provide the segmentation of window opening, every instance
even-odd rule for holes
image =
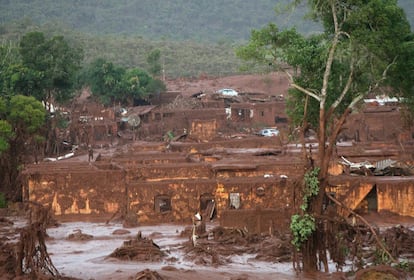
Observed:
[[[200,197],[200,211],[204,214],[202,215],[210,220],[214,219],[216,215],[216,204],[214,196],[212,194],[206,193],[207,194],[202,194]]]
[[[378,205],[377,188],[375,184],[374,186],[371,190],[367,195],[365,199],[367,200],[367,207],[368,212],[377,212],[378,210]]]
[[[172,210],[171,203],[171,199],[169,196],[165,195],[159,195],[154,198],[154,207],[155,211],[160,213],[170,211]]]
[[[229,196],[230,208],[233,209],[239,209],[241,205],[241,200],[240,193],[230,193]]]

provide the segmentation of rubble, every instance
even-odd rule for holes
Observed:
[[[396,160],[386,159],[378,161],[374,164],[368,161],[358,162],[352,162],[342,156],[339,162],[346,167],[346,173],[357,175],[376,176],[409,176],[414,175],[413,171],[414,167],[400,162]]]
[[[271,262],[282,262],[291,260],[291,244],[288,236],[272,236],[268,234],[250,234],[246,229],[234,228],[228,228],[217,226],[208,231],[203,237],[198,240],[196,246],[192,246],[190,242],[183,244],[186,259],[193,260],[197,264],[205,266],[217,266],[231,263],[231,256],[247,254],[257,255],[253,258],[257,260]]]
[[[159,275],[160,274],[155,271],[152,271],[148,269],[146,269],[142,271],[138,273],[137,273],[133,279],[134,280],[163,280],[164,278]]]
[[[414,259],[414,231],[406,227],[401,225],[397,225],[397,226],[387,229],[382,233],[382,237],[386,246],[390,248],[390,252],[395,258],[400,257],[407,259]]]
[[[364,269],[358,271],[355,275],[355,280],[369,280],[386,279],[391,280],[408,279],[406,278],[406,274],[402,271],[392,267],[383,265],[378,265],[380,266],[374,266]]]
[[[79,229],[78,229],[73,233],[68,235],[67,240],[76,241],[83,241],[93,239],[93,236],[88,234],[82,233],[83,232]]]
[[[151,262],[157,262],[161,260],[161,259],[165,257],[165,252],[161,251],[159,246],[152,241],[152,239],[146,238],[141,236],[143,235],[139,231],[135,238],[124,242],[122,246],[118,248],[112,253],[108,256],[115,258],[123,260],[127,260]],[[144,278],[137,278],[140,279],[146,279]]]

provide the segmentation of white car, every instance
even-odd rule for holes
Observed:
[[[216,93],[221,94],[227,96],[238,96],[238,92],[233,89],[225,88],[223,89],[219,89],[221,90],[216,91]]]
[[[280,132],[279,131],[278,129],[272,128],[267,128],[260,130],[259,135],[269,137],[274,136],[278,136]]]

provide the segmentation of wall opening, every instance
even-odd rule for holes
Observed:
[[[375,184],[374,186],[371,190],[367,195],[365,199],[367,202],[367,208],[368,212],[378,212],[378,203],[377,188]]]
[[[230,209],[239,209],[241,206],[241,200],[240,193],[230,193],[229,196],[229,205]]]
[[[154,197],[154,210],[159,213],[167,212],[172,210],[171,202],[171,198],[169,196],[165,195],[159,195]]]
[[[214,195],[213,195],[209,193],[205,193],[200,196],[200,211],[203,215],[204,216],[210,220],[214,219],[215,218],[217,213],[216,209],[216,205]]]
[[[256,194],[256,196],[261,197],[265,196],[265,188],[263,187],[258,187],[255,192]]]

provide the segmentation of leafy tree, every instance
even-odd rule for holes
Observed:
[[[154,93],[159,93],[166,90],[166,86],[161,80],[152,78],[147,72],[141,69],[137,68],[127,69],[122,79],[122,88],[123,90],[121,96],[125,96],[127,99],[124,104],[133,105],[139,100],[147,100],[150,95]]]
[[[9,144],[8,142],[12,136],[12,128],[10,124],[6,121],[2,120],[0,120],[0,155],[9,148]]]
[[[19,194],[19,177],[20,167],[27,159],[27,155],[32,151],[34,139],[39,139],[39,133],[45,133],[44,128],[46,117],[46,112],[44,107],[40,101],[35,98],[41,96],[41,90],[40,86],[42,78],[41,72],[32,68],[28,65],[24,65],[20,56],[18,46],[13,44],[5,44],[0,46],[1,59],[0,66],[0,156],[0,185],[10,199]]]
[[[166,86],[163,81],[162,81],[158,79],[151,79],[147,85],[146,88],[148,95],[155,94],[161,94],[159,93],[164,92],[167,90]]]
[[[162,66],[160,62],[161,55],[161,51],[158,49],[153,49],[148,55],[147,60],[148,65],[149,63],[149,68],[148,70],[150,74],[154,76],[158,76],[161,74]]]
[[[288,102],[289,112],[294,124],[302,126],[302,131],[312,125],[318,132],[318,146],[317,161],[310,160],[307,174],[313,175],[305,177],[303,200],[298,215],[293,215],[291,228],[295,230],[294,234],[296,243],[302,251],[304,271],[318,270],[318,263],[323,263],[325,270],[328,270],[326,253],[327,239],[333,232],[325,232],[324,223],[330,221],[324,217],[323,201],[326,195],[328,168],[339,132],[349,114],[356,109],[361,100],[368,95],[378,93],[380,88],[388,90],[388,95],[409,97],[413,101],[413,83],[412,74],[414,70],[413,42],[413,35],[404,13],[394,0],[309,0],[313,17],[323,23],[325,33],[304,38],[293,29],[280,31],[275,25],[271,24],[259,31],[253,31],[250,42],[238,50],[238,55],[243,58],[273,65],[285,70],[291,81],[291,88]],[[313,179],[316,173],[317,169],[317,185]],[[285,64],[294,68],[286,70]]]
[[[126,100],[122,103],[130,105],[134,105],[134,100],[139,99],[145,98],[148,94],[146,91],[146,87],[151,79],[151,77],[144,71],[140,69],[135,68],[133,69],[128,69],[125,73],[122,78],[122,94],[119,96],[124,96]]]
[[[23,94],[28,95],[35,96],[38,100],[42,101],[46,104],[53,104],[55,101],[60,102],[69,100],[72,95],[75,82],[76,72],[80,69],[80,65],[83,55],[81,49],[69,46],[63,36],[55,36],[48,40],[42,32],[31,32],[24,35],[20,41],[20,47],[19,51],[22,58],[22,64],[25,68],[25,73],[29,72],[28,76],[35,79],[26,81],[27,85]]]
[[[89,81],[93,94],[99,98],[104,105],[111,105],[115,103],[119,103],[126,105],[133,106],[136,100],[142,99],[146,99],[151,93],[158,92],[165,89],[165,85],[160,81],[152,78],[148,73],[141,69],[137,68],[125,69],[101,58],[94,61],[89,67],[88,74],[85,74],[90,78],[86,79]]]
[[[6,79],[6,83],[8,91],[15,94],[21,94],[34,97],[45,104],[48,111],[51,111],[51,105],[55,105],[69,100],[73,96],[76,74],[79,69],[82,58],[82,50],[78,48],[72,47],[66,42],[63,36],[55,36],[49,39],[41,32],[29,32],[24,35],[20,41],[19,47],[19,51],[21,58],[21,62],[15,65],[10,65],[7,72]],[[45,153],[53,153],[57,141],[54,133],[54,129],[56,124],[52,118],[47,123],[46,137],[47,141],[45,149]]]
[[[46,118],[45,110],[42,104],[33,97],[28,97],[20,95],[17,95],[12,97],[8,103],[8,114],[7,119],[13,127],[15,132],[15,139],[24,139],[32,135],[38,131],[44,124]]]
[[[120,83],[123,76],[125,72],[124,68],[116,66],[111,62],[106,61],[105,59],[99,58],[92,62],[88,70],[88,78],[91,88],[93,94],[98,97],[102,103],[106,105],[111,105],[115,103],[113,102],[120,101],[117,97],[121,91]]]
[[[3,91],[5,95],[10,96],[14,95],[17,93],[22,94],[28,96],[32,96],[41,101],[42,99],[42,93],[43,91],[41,86],[43,74],[40,72],[27,67],[20,63],[15,64],[11,64],[4,70],[2,79],[3,83]]]
[[[13,135],[12,126],[5,120],[6,116],[6,103],[4,99],[5,98],[0,98],[0,158],[2,154],[2,153],[8,150],[9,146],[9,141],[12,137]]]
[[[20,95],[13,95],[10,99],[0,98],[0,114],[3,118],[0,122],[0,143],[3,148],[0,154],[0,172],[1,176],[0,185],[11,198],[16,199],[20,196],[19,179],[19,170],[21,165],[25,162],[25,158],[31,151],[34,142],[42,132],[46,119],[46,112],[44,107],[41,102],[32,97]]]

